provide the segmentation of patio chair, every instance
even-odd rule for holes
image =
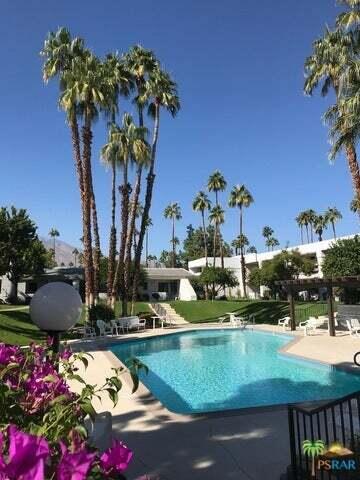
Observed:
[[[315,331],[316,329],[320,327],[324,324],[324,320],[320,318],[310,317],[309,318],[309,319],[303,322],[300,322],[299,327],[304,330],[304,335],[307,336],[311,331]]]
[[[83,339],[84,338],[94,338],[96,337],[96,333],[95,328],[91,327],[90,327],[87,325],[86,324],[82,330]]]
[[[107,324],[102,320],[98,320],[97,319],[96,324],[99,330],[99,336],[102,337],[103,337],[107,335],[112,335],[113,333],[112,327]]]
[[[218,323],[221,324],[222,324],[226,321],[227,317],[226,316],[222,316],[218,318]]]
[[[360,337],[360,323],[358,319],[352,318],[350,320],[346,320],[346,324],[351,336],[353,336]]]
[[[281,318],[278,320],[278,326],[282,326],[283,328],[284,331],[285,329],[290,327],[290,320],[291,320],[290,316],[286,316]]]
[[[125,325],[117,320],[111,320],[110,323],[111,323],[112,333],[114,335],[120,335],[120,333],[118,332],[124,333],[125,331]]]
[[[133,317],[128,317],[127,322],[127,326],[128,330],[133,330],[135,329],[140,330],[141,328],[144,329],[146,328],[146,319],[140,319],[140,318],[136,316],[131,316]]]

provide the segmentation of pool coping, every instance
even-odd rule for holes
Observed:
[[[216,418],[236,416],[257,413],[286,410],[290,405],[299,406],[306,408],[311,408],[328,402],[334,399],[327,399],[302,402],[296,402],[230,409],[205,412],[183,413],[176,412],[169,409],[140,381],[138,388],[134,394],[140,402],[142,396],[150,396],[157,401],[168,414],[184,417],[197,418]],[[145,337],[128,338],[103,338],[101,343],[93,343],[85,344],[89,352],[94,351],[101,351],[109,362],[113,368],[117,368],[121,367],[127,369],[126,365],[109,349],[112,346],[123,343],[131,343],[163,337],[165,335],[171,335],[197,331],[230,330],[238,330],[238,327],[227,327],[221,326],[195,328],[186,326],[179,329],[164,330]],[[270,335],[286,337],[290,340],[284,346],[278,349],[277,353],[288,357],[309,363],[318,364],[354,375],[360,375],[360,371],[356,371],[355,368],[348,365],[335,364],[292,353],[288,351],[296,344],[300,342],[302,337],[295,335],[287,331],[277,332],[256,327],[248,330],[256,331]],[[130,375],[125,375],[123,379],[128,388],[132,390],[133,384]],[[84,345],[83,341],[76,346]]]

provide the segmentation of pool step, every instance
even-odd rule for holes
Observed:
[[[172,308],[170,304],[160,302],[162,303],[153,304],[149,304],[153,311],[157,312],[158,314],[160,309],[163,312],[159,314],[161,315],[162,314],[166,315],[166,316],[171,323],[175,325],[181,325],[189,323]]]

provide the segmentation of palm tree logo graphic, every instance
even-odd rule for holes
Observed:
[[[312,460],[312,477],[315,477],[315,457],[322,454],[325,450],[325,443],[321,440],[316,440],[312,441],[308,440],[304,440],[302,445],[303,451],[305,455],[311,456]]]

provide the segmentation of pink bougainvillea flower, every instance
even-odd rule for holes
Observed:
[[[85,449],[80,450],[74,453],[69,452],[66,446],[62,441],[60,444],[62,455],[60,462],[57,468],[57,480],[85,480],[93,462],[95,458],[96,454],[87,452]]]
[[[105,473],[108,474],[121,473],[126,470],[131,460],[133,453],[129,448],[120,441],[113,439],[112,446],[101,455],[100,460],[100,464]]]
[[[67,347],[66,346],[62,352],[60,352],[59,356],[61,360],[65,361],[69,360],[72,354],[72,352],[70,348]]]
[[[13,425],[8,426],[8,433],[10,442],[9,449],[9,454],[7,464],[3,463],[3,474],[11,479],[24,480],[44,480],[44,467],[45,461],[49,455],[50,451],[48,443],[44,438],[22,432]]]
[[[7,345],[3,343],[0,343],[0,364],[4,365],[8,365],[11,362],[19,363],[23,357],[23,354],[18,346]]]

